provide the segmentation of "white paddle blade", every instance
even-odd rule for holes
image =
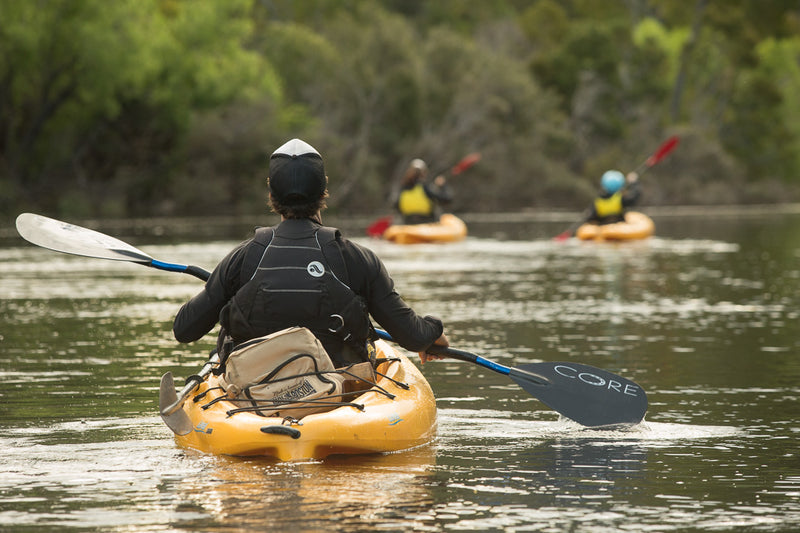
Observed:
[[[76,255],[97,258],[141,263],[149,265],[153,258],[131,245],[112,237],[96,231],[32,213],[23,213],[16,218],[16,228],[20,235],[29,242],[38,246],[59,252]]]

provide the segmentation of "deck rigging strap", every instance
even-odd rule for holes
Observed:
[[[390,381],[397,386],[405,390],[409,390],[410,386],[406,383],[396,380],[393,378],[376,370],[375,371],[376,375],[384,378]],[[381,358],[376,360],[375,367],[377,368],[381,364],[385,362],[391,363],[398,363],[401,361],[400,358]]]
[[[355,382],[359,381],[371,386],[363,391],[349,392],[327,396],[323,398],[308,398],[295,401],[277,401],[270,399],[261,399],[249,397],[239,397],[231,398],[225,395],[215,398],[200,407],[205,410],[222,401],[227,401],[232,403],[245,402],[251,405],[244,407],[239,407],[226,411],[229,416],[241,412],[256,412],[270,408],[280,408],[280,411],[305,408],[310,404],[334,407],[351,406],[363,411],[364,405],[347,401],[332,401],[333,398],[344,398],[356,394],[360,395],[369,392],[381,394],[392,400],[396,397],[375,381],[369,380],[350,371],[354,364],[331,371],[325,371],[311,372],[279,378],[274,381],[290,379],[312,375],[331,374],[338,374],[350,376]],[[401,382],[381,373],[376,371],[376,375],[386,378],[397,386],[406,390],[410,388],[408,384]],[[198,402],[211,390],[224,390],[223,387],[214,387],[194,396],[193,401]],[[387,358],[378,361],[392,364],[400,362],[400,358]]]
[[[280,408],[281,412],[289,410],[302,409],[308,408],[304,405],[278,404],[270,404],[268,405],[254,405],[227,410],[226,413],[229,417],[241,412],[259,412],[265,410],[267,407],[272,408]],[[313,404],[321,406],[327,406],[332,409],[344,406],[350,406],[364,412],[364,405],[352,402],[338,402],[326,401],[319,399],[313,399],[305,402],[307,404]],[[249,403],[256,403],[253,400]],[[263,401],[256,401],[259,403]]]

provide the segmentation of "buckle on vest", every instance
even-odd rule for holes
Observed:
[[[333,314],[329,317],[334,320],[331,322],[335,325],[333,327],[329,327],[328,330],[333,333],[338,333],[344,328],[345,322],[342,316],[338,314]],[[337,324],[334,323],[338,320],[339,323]]]

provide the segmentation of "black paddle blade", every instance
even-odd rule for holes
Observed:
[[[542,363],[526,364],[510,369],[509,377],[529,393],[557,412],[585,426],[591,427],[633,425],[641,422],[647,410],[648,404],[646,393],[636,383],[604,370],[584,364],[563,362],[544,362]],[[543,385],[542,378],[547,382]]]

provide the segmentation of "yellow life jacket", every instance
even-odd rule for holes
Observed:
[[[618,192],[607,198],[596,198],[594,204],[596,213],[599,218],[603,218],[620,214],[623,212],[622,193]]]
[[[404,190],[400,193],[398,203],[398,209],[402,215],[432,215],[434,208],[434,203],[425,192],[423,184],[420,183],[409,189]]]

